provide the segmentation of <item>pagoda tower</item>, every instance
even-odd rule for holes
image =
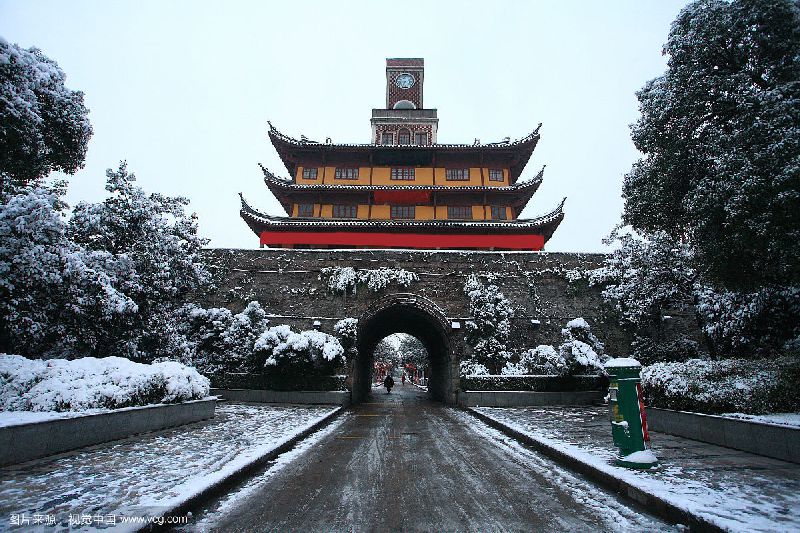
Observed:
[[[519,219],[519,215],[542,182],[543,168],[532,180],[518,180],[539,139],[539,127],[520,140],[486,144],[437,144],[438,110],[423,108],[424,60],[414,59],[386,59],[386,108],[372,110],[370,144],[338,144],[291,138],[270,125],[269,137],[291,178],[280,178],[262,166],[266,186],[279,201],[289,216],[273,216],[252,209],[242,196],[240,215],[259,238],[261,246],[288,248],[389,248],[483,250],[542,250],[563,218],[563,202],[548,214],[532,219]]]

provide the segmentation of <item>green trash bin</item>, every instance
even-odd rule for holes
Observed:
[[[619,449],[619,456],[616,461],[618,465],[631,468],[646,469],[658,465],[658,460],[651,450],[644,406],[641,395],[641,381],[640,377],[641,365],[633,358],[618,358],[609,360],[604,366],[609,375],[609,408],[613,442]]]

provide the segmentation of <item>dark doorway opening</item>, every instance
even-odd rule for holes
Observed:
[[[417,338],[424,346],[428,354],[428,362],[429,376],[426,376],[429,395],[432,399],[439,401],[447,401],[452,394],[450,345],[444,317],[433,309],[427,309],[424,302],[412,297],[395,297],[384,302],[380,302],[376,308],[368,311],[360,319],[356,346],[357,352],[353,369],[353,402],[359,402],[368,399],[371,395],[376,346],[382,339],[395,333],[405,333]]]

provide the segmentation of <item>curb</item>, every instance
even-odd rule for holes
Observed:
[[[466,408],[467,412],[491,427],[533,448],[537,451],[570,469],[629,499],[642,506],[649,512],[671,523],[680,523],[688,526],[691,531],[725,532],[726,530],[701,516],[679,507],[651,491],[643,489],[600,469],[593,465],[582,461],[543,441],[514,429],[498,421],[471,408]]]
[[[185,515],[207,500],[224,492],[267,463],[293,448],[301,441],[330,423],[347,408],[340,406],[335,410],[290,438],[239,468],[180,502],[160,511],[161,516],[180,516]],[[172,528],[171,524],[160,525],[156,524],[149,524],[135,530],[151,532],[168,530]]]

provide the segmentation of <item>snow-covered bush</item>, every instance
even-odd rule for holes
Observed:
[[[520,355],[519,363],[508,362],[502,370],[502,375],[565,375],[567,372],[567,366],[565,360],[561,357],[556,349],[549,345],[540,345],[532,349],[526,350]]]
[[[589,324],[580,317],[569,321],[561,331],[563,342],[557,349],[550,345],[540,345],[535,348],[523,351],[520,355],[518,362],[507,362],[502,371],[502,375],[549,375],[564,376],[588,373],[603,373],[603,364],[608,358],[604,353],[604,346],[591,331]]]
[[[357,336],[358,319],[349,317],[338,321],[334,326],[334,331],[336,335],[340,340],[343,345],[347,349],[351,348],[354,344]]]
[[[378,269],[365,269],[357,270],[351,267],[337,267],[322,268],[320,279],[324,280],[329,290],[334,293],[343,294],[355,294],[359,284],[364,285],[372,292],[379,292],[394,282],[401,287],[407,287],[413,282],[418,280],[417,274],[403,269],[392,269],[383,267]]]
[[[740,412],[754,414],[800,410],[800,390],[797,385],[800,374],[800,364],[792,358],[754,360],[732,359],[717,361],[695,359],[684,362],[658,363],[642,368],[642,390],[648,405],[658,407],[707,413]]]
[[[465,360],[460,362],[460,374],[462,377],[471,376],[485,376],[490,374],[489,370],[483,365],[473,360]]]
[[[512,354],[507,345],[511,327],[510,319],[515,315],[510,303],[499,290],[496,285],[484,285],[476,275],[469,275],[463,289],[470,299],[470,312],[472,319],[466,322],[466,337],[467,343],[471,350],[471,356],[467,362],[476,364],[485,367],[493,374],[498,374],[506,361],[510,359]]]
[[[293,331],[289,325],[279,325],[267,329],[256,341],[254,347],[255,355],[268,371],[275,371],[287,374],[299,375],[304,374],[330,375],[337,367],[345,363],[344,349],[336,337],[316,330],[309,330],[298,332]]]
[[[0,354],[0,410],[13,411],[79,411],[95,408],[117,408],[162,403],[173,403],[203,398],[209,394],[209,381],[194,369],[175,362],[163,362],[150,365],[135,363],[121,357],[95,358],[85,358],[69,361],[61,359],[44,360],[32,360],[16,355]]]
[[[224,308],[213,308],[205,309],[192,304],[185,305],[177,314],[180,332],[189,344],[193,363],[203,374],[213,376],[227,372],[247,372],[253,370],[253,347],[255,342],[266,329],[269,323],[264,310],[257,301],[251,301],[241,313],[235,314]]]
[[[580,316],[568,322],[561,332],[564,341],[559,348],[559,356],[563,363],[564,367],[563,373],[571,375],[588,372],[596,372],[600,373],[604,372],[603,364],[608,358],[604,353],[604,346],[591,331],[589,324]]]

